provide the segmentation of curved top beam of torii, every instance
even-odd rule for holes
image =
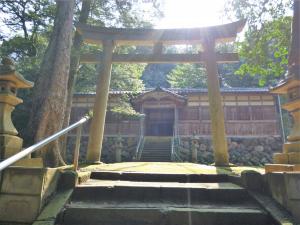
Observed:
[[[202,43],[208,40],[215,40],[216,43],[234,41],[236,37],[237,33],[241,32],[247,20],[241,20],[239,21],[222,25],[199,28],[166,29],[155,29],[133,28],[110,28],[86,25],[84,24],[77,24],[77,31],[83,36],[85,43],[98,44],[102,44],[103,41],[108,40],[112,40],[116,44],[120,44],[143,45],[160,43],[165,44],[187,44]]]
[[[210,107],[212,138],[215,160],[215,165],[222,166],[229,165],[229,158],[225,128],[224,115],[221,97],[217,65],[218,62],[232,62],[237,60],[237,54],[228,53],[223,54],[215,52],[215,43],[234,41],[237,35],[243,28],[245,24],[245,20],[235,22],[223,25],[202,28],[180,29],[149,29],[107,28],[84,25],[77,25],[77,31],[82,34],[85,43],[102,44],[103,48],[102,52],[95,55],[86,56],[81,56],[81,62],[94,63],[102,63],[96,93],[96,98],[93,113],[93,118],[88,147],[87,161],[94,162],[100,161],[101,153],[101,148],[103,139],[105,119],[111,74],[111,67],[113,62],[130,62],[139,63],[143,62],[162,63],[175,63],[179,62],[184,63],[204,63],[206,68],[207,76],[208,94]],[[163,45],[169,44],[201,44],[205,50],[196,54],[163,54]],[[132,45],[153,45],[153,50],[152,54],[114,54],[114,46],[123,44]]]

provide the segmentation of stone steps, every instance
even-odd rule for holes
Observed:
[[[169,137],[145,137],[145,140],[143,149],[140,161],[151,162],[166,162],[171,161],[171,138]]]
[[[267,214],[256,208],[234,207],[218,206],[216,205],[207,207],[201,206],[191,208],[191,207],[183,208],[185,207],[161,207],[157,208],[139,207],[104,207],[100,205],[93,207],[90,205],[80,205],[67,209],[63,217],[63,221],[65,225],[125,225],[157,225],[161,224],[166,225],[232,225],[269,225]]]
[[[133,181],[156,182],[166,182],[189,183],[212,183],[229,182],[229,176],[225,174],[167,174],[155,173],[133,172],[126,172],[104,171],[94,171],[91,175],[91,179],[106,180],[114,180]]]
[[[61,214],[59,224],[66,225],[142,225],[194,225],[271,225],[268,214],[253,200],[245,189],[237,185],[230,183],[226,175],[211,175],[207,174],[201,175],[170,174],[130,173],[102,172],[92,172],[91,179],[75,188],[70,202]],[[110,180],[103,180],[109,177],[114,178]],[[185,182],[190,180],[194,182]]]
[[[83,185],[78,186],[74,191],[72,198],[75,201],[89,201],[90,198],[94,201],[132,202],[139,203],[155,202],[181,204],[199,204],[203,202],[220,202],[235,203],[236,201],[240,202],[249,200],[249,196],[246,190],[238,186],[231,183],[188,183],[166,182],[152,182],[130,181],[118,181],[104,180],[100,181],[91,179]]]
[[[75,188],[69,203],[59,217],[59,224],[64,225],[152,225],[191,225],[195,224],[200,225],[271,225],[269,215],[255,202],[244,188],[229,182],[229,177],[224,174],[161,174],[149,173],[101,171],[96,171],[91,173],[91,179]]]

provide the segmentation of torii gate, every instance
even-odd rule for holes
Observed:
[[[89,63],[102,64],[96,91],[96,97],[93,110],[93,117],[90,129],[87,157],[87,161],[91,163],[96,163],[100,161],[104,130],[107,104],[111,75],[111,71],[112,63],[204,63],[206,68],[208,79],[207,79],[210,114],[211,120],[212,140],[213,144],[215,165],[220,166],[225,166],[229,164],[229,160],[226,135],[225,130],[224,115],[217,67],[217,63],[227,63],[238,62],[239,59],[237,53],[219,53],[215,52],[215,44],[234,41],[238,32],[242,30],[245,24],[244,20],[222,25],[202,28],[182,29],[140,29],[118,28],[107,28],[78,24],[77,31],[82,35],[85,42],[92,44],[98,44],[103,46],[103,52],[98,54],[86,54],[81,57],[81,63]],[[177,44],[201,44],[204,50],[203,52],[195,54],[164,54],[162,51],[164,45],[174,45]],[[153,45],[153,50],[152,54],[117,54],[113,53],[114,49],[116,45]]]

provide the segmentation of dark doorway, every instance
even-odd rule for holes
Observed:
[[[157,109],[147,109],[145,110],[146,116],[146,127],[145,134],[148,136],[171,136],[173,135],[174,117],[174,109],[170,108],[161,108]]]

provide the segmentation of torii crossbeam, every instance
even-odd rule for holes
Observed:
[[[81,63],[100,63],[102,64],[96,91],[96,98],[93,110],[93,118],[90,130],[87,158],[88,162],[95,163],[100,161],[108,97],[111,74],[111,69],[112,63],[204,63],[207,71],[207,77],[209,104],[211,121],[212,139],[214,151],[215,165],[220,166],[225,166],[229,164],[227,142],[225,130],[224,115],[219,82],[217,63],[229,63],[238,62],[239,59],[237,53],[215,53],[215,47],[216,43],[224,43],[234,41],[237,35],[243,28],[245,24],[244,20],[223,25],[200,28],[182,29],[140,29],[118,28],[107,28],[78,24],[77,31],[82,35],[85,42],[92,44],[98,44],[103,46],[103,51],[98,54],[86,54],[81,57]],[[203,52],[195,54],[163,54],[163,45],[174,45],[176,44],[201,44],[204,50]],[[113,53],[114,49],[116,45],[149,45],[153,46],[153,52],[150,54],[117,54]]]

